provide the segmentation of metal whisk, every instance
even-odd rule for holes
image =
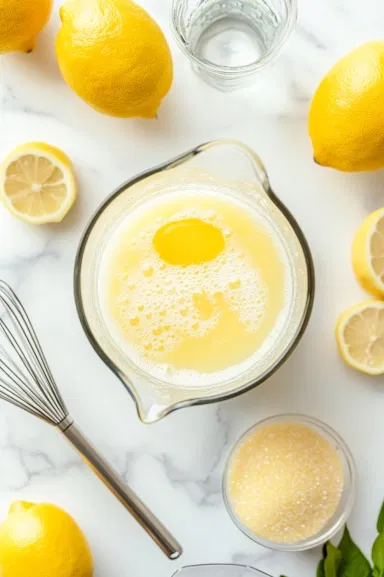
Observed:
[[[148,533],[170,559],[176,559],[183,553],[180,545],[161,522],[152,513],[131,489],[125,486],[120,478],[82,433],[72,419],[62,399],[30,320],[22,304],[11,288],[4,282],[0,280],[0,300],[5,310],[0,312],[0,398],[44,420],[59,430],[77,450],[86,462]]]

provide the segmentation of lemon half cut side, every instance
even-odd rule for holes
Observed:
[[[379,375],[384,374],[384,302],[376,300],[372,300],[363,302],[348,309],[339,317],[336,327],[336,338],[341,356],[347,364],[357,370],[369,375]]]
[[[60,150],[53,146],[38,142],[33,142],[16,147],[4,160],[0,166],[0,197],[6,207],[13,215],[27,223],[38,224],[61,222],[72,206],[77,198],[77,186],[74,171],[70,159]]]
[[[368,216],[361,224],[355,235],[352,248],[352,261],[355,274],[359,282],[364,289],[376,297],[384,299],[384,208],[380,208]]]

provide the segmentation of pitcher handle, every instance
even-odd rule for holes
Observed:
[[[175,168],[182,165],[192,159],[196,156],[212,148],[220,146],[234,146],[242,150],[252,163],[256,175],[264,190],[268,195],[273,194],[270,185],[268,174],[260,158],[252,148],[242,142],[235,139],[217,139],[219,140],[209,141],[200,145],[181,155],[167,164],[162,168],[166,170]]]

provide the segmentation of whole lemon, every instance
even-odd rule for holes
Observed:
[[[384,41],[375,41],[362,45],[340,60],[323,79],[314,96],[309,115],[309,131],[313,146],[315,161],[319,164],[343,171],[364,171],[378,169],[384,167],[384,116],[383,112],[384,90]]]
[[[53,2],[53,0],[0,0],[0,54],[17,51],[31,52],[34,49],[36,37],[49,20]]]
[[[57,37],[56,46],[59,65],[64,78],[71,88],[90,105],[100,112],[117,117],[138,117],[151,118],[155,116],[162,100],[169,90],[173,80],[173,64],[169,47],[161,29],[145,10],[130,0],[68,0],[60,11],[62,26]]]
[[[83,534],[73,519],[61,509],[51,504],[35,504],[23,502],[16,502],[11,507],[7,518],[0,527],[0,577],[93,577],[93,564],[90,550]]]

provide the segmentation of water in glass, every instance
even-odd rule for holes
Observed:
[[[262,59],[271,51],[278,40],[282,29],[286,21],[286,14],[284,10],[284,2],[273,0],[206,0],[198,2],[190,16],[189,25],[189,44],[191,52],[197,57],[218,66],[231,67],[240,67],[252,64]]]

